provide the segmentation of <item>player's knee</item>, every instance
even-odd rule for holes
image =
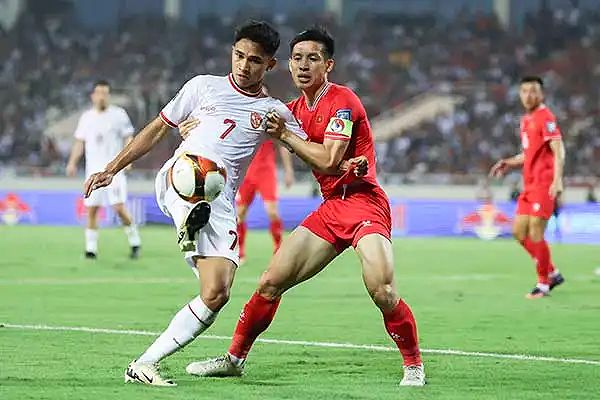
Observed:
[[[262,296],[270,300],[274,300],[282,295],[284,291],[284,287],[279,280],[274,278],[267,270],[261,277],[258,285],[257,292]]]
[[[203,301],[207,307],[214,311],[219,311],[228,302],[230,295],[229,288],[219,285],[204,287],[202,291],[201,297]]]
[[[398,298],[392,283],[381,283],[381,284],[377,284],[367,288],[370,295],[376,305],[382,310],[390,310],[394,308],[398,300]]]

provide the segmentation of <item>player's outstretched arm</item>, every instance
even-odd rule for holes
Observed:
[[[108,164],[103,172],[94,174],[89,177],[84,186],[84,193],[87,198],[93,190],[107,186],[111,183],[113,177],[120,171],[133,162],[137,160],[147,153],[159,142],[164,138],[170,127],[165,124],[160,117],[157,117],[142,129],[142,131],[134,137],[132,141]]]
[[[555,198],[561,194],[563,190],[563,171],[565,159],[565,150],[564,145],[561,139],[554,139],[550,141],[550,147],[554,156],[554,174],[553,181],[550,188],[550,196]]]
[[[502,159],[495,163],[490,170],[489,175],[491,177],[497,177],[497,178],[501,177],[509,170],[514,168],[518,168],[522,166],[524,162],[524,153],[520,153],[516,155],[505,159]]]

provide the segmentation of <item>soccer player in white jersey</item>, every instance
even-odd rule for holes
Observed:
[[[77,164],[85,152],[85,169],[86,177],[103,170],[105,165],[123,149],[123,145],[131,142],[134,131],[133,126],[124,108],[109,104],[110,94],[110,84],[104,80],[100,80],[94,83],[91,95],[92,107],[81,115],[74,135],[75,139],[66,169],[67,176],[75,176],[77,171]],[[111,205],[117,214],[125,228],[126,233],[131,250],[130,258],[138,258],[141,242],[137,228],[125,206],[127,195],[126,175],[122,172],[115,176],[111,185],[96,192],[84,200],[87,211],[87,223],[85,233],[85,258],[96,259],[98,248],[98,212],[100,207]]]
[[[181,236],[179,245],[185,253],[185,258],[199,279],[201,293],[178,311],[166,329],[138,359],[131,362],[125,373],[125,381],[161,386],[175,386],[174,382],[160,376],[158,362],[185,346],[210,326],[228,300],[230,290],[239,259],[236,228],[235,195],[256,150],[268,137],[262,122],[269,111],[276,110],[286,119],[286,127],[300,137],[307,138],[289,110],[283,103],[266,95],[262,86],[265,73],[277,64],[274,56],[280,43],[279,34],[268,23],[252,21],[236,29],[232,50],[232,72],[226,76],[199,75],[189,80],[153,121],[144,128],[122,152],[109,162],[103,172],[91,175],[84,186],[87,197],[96,189],[107,186],[122,169],[148,152],[166,135],[170,128],[175,128],[186,119],[193,118],[200,121],[161,169],[156,178],[156,197],[161,210],[171,217]],[[175,192],[168,180],[168,171],[178,156],[185,152],[195,154],[212,160],[226,169],[226,184],[219,197],[210,203],[202,202],[193,205],[181,199]]]

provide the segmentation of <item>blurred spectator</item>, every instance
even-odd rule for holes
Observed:
[[[527,16],[523,30],[503,30],[493,15],[459,13],[454,20],[443,21],[431,16],[411,18],[401,15],[377,16],[364,14],[348,25],[340,26],[328,15],[315,16],[306,14],[278,15],[271,18],[283,35],[279,67],[267,77],[272,94],[285,100],[295,96],[285,61],[288,49],[285,44],[296,31],[316,22],[327,26],[336,37],[336,67],[330,79],[351,86],[361,97],[371,118],[428,90],[461,94],[466,100],[454,114],[438,116],[433,122],[420,125],[385,144],[378,144],[378,164],[384,174],[403,173],[410,180],[426,174],[484,174],[495,159],[519,152],[518,117],[522,112],[515,83],[525,73],[539,73],[545,76],[547,101],[559,119],[567,150],[566,174],[591,175],[600,168],[600,9],[582,12],[576,7],[565,9],[549,10],[544,8]],[[140,16],[123,19],[118,30],[96,33],[84,32],[66,15],[54,15],[36,21],[25,13],[14,29],[0,34],[0,101],[5,105],[0,112],[0,162],[44,168],[50,172],[63,166],[67,146],[44,139],[43,131],[59,117],[79,110],[88,100],[89,84],[100,76],[114,82],[115,92],[126,94],[129,99],[128,110],[138,128],[147,123],[189,77],[199,73],[224,74],[229,70],[232,28],[241,18],[201,18],[196,28]],[[137,165],[152,169],[160,166],[178,140],[174,134],[164,145]]]

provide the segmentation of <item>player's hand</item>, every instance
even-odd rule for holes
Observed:
[[[282,136],[285,131],[285,120],[274,110],[270,110],[266,115],[266,133],[273,137],[280,140]]]
[[[294,172],[293,170],[291,171],[286,171],[284,177],[284,183],[286,188],[289,188],[294,184],[295,180]]]
[[[178,125],[179,133],[183,140],[187,139],[190,135],[191,131],[199,125],[200,121],[195,118],[189,118],[182,122]]]
[[[491,177],[497,178],[501,178],[509,169],[509,165],[505,159],[501,159],[494,164],[490,170],[489,175]]]
[[[90,176],[86,181],[84,185],[84,195],[87,199],[91,194],[93,190],[104,187],[108,186],[112,181],[114,174],[104,171],[103,172],[95,173]]]
[[[549,190],[549,194],[551,198],[555,199],[559,198],[561,194],[563,191],[563,185],[562,180],[557,180],[559,181],[554,181],[551,185]]]
[[[74,177],[76,175],[77,171],[77,166],[69,163],[66,167],[66,175],[70,177]]]
[[[348,160],[350,167],[354,169],[353,172],[354,172],[355,176],[360,177],[367,175],[369,166],[367,157],[363,155],[360,155],[362,156],[355,157]]]

